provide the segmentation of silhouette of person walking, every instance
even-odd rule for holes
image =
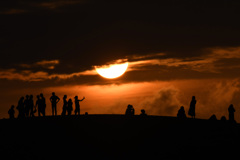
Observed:
[[[233,104],[231,104],[228,109],[229,115],[229,121],[234,122],[235,122],[234,115],[235,110],[233,106]]]
[[[68,104],[67,109],[68,115],[71,115],[73,109],[72,105],[73,105],[72,99],[70,99],[69,98],[68,102],[67,106]],[[80,113],[79,112],[79,114],[80,114]]]
[[[56,93],[54,92],[52,92],[52,97],[51,95],[50,100],[52,104],[52,116],[54,116],[54,112],[56,117],[57,113],[57,104],[60,100],[60,98],[54,94]]]
[[[21,97],[18,102],[18,106],[16,107],[19,113],[18,116],[18,118],[24,118],[25,117],[24,104],[24,97]]]
[[[40,109],[40,110],[43,116],[45,116],[46,102],[45,98],[41,92],[40,97],[40,104],[39,102],[40,106],[39,105]]]
[[[125,114],[125,115],[129,116],[133,116],[135,112],[135,111],[132,105],[129,104],[127,107]]]
[[[26,99],[24,101],[25,111],[26,117],[29,117],[30,106],[29,103],[29,95],[26,95]]]
[[[79,101],[78,96],[73,97],[75,98],[75,112],[74,110],[76,116],[77,114],[80,115],[80,106],[79,102],[84,100],[86,98],[84,97],[80,100]]]
[[[62,114],[64,117],[66,114],[68,101],[67,103],[67,95],[64,95],[63,99],[63,103]]]
[[[192,99],[190,103],[190,107],[188,112],[188,116],[189,115],[193,118],[195,119],[195,109],[196,101],[195,96],[192,96]]]
[[[182,105],[178,111],[177,117],[180,119],[185,119],[186,117],[185,110],[183,106]]]
[[[8,112],[9,116],[10,119],[14,119],[15,117],[14,116],[15,112],[14,109],[14,105],[12,105]]]

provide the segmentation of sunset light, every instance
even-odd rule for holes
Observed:
[[[97,66],[96,69],[97,73],[102,76],[102,77],[111,79],[119,77],[125,73],[128,67],[128,62],[120,64],[112,64],[108,66],[100,67],[98,68]]]

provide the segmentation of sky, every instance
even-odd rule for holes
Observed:
[[[58,105],[58,115],[62,110],[62,98],[65,93],[70,99],[76,95],[87,98],[81,103],[81,113],[98,114],[124,114],[128,104],[132,104],[135,109],[136,114],[140,114],[140,109],[145,109],[148,115],[176,116],[178,109],[183,105],[187,114],[192,95],[196,97],[196,118],[208,119],[214,113],[219,120],[222,116],[228,117],[228,108],[231,103],[236,108],[235,119],[240,122],[240,11],[240,2],[236,0],[214,0],[210,2],[206,0],[170,0],[166,1],[158,0],[129,1],[123,0],[34,0],[2,0],[0,4],[0,85],[0,118],[8,118],[7,112],[11,105],[16,105],[20,97],[33,93],[35,102],[37,94],[43,93],[47,101],[47,114],[50,115],[51,111],[49,98],[54,91],[61,99]],[[97,74],[95,67],[122,62],[128,62],[129,66],[125,74],[115,79],[106,79]]]

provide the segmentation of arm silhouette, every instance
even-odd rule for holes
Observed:
[[[86,98],[84,96],[83,99],[82,99],[78,101],[82,101]]]

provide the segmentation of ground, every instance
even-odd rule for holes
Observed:
[[[240,137],[240,128],[239,124],[234,124],[227,122],[198,119],[189,119],[181,120],[175,117],[150,116],[144,117],[139,116],[127,117],[123,115],[80,115],[82,116],[48,117],[40,117],[21,119],[23,120],[15,119],[14,120],[4,119],[0,120],[1,130],[1,155],[6,156],[11,159],[68,159],[141,159],[216,159],[224,157],[230,159],[234,158],[238,156]]]

